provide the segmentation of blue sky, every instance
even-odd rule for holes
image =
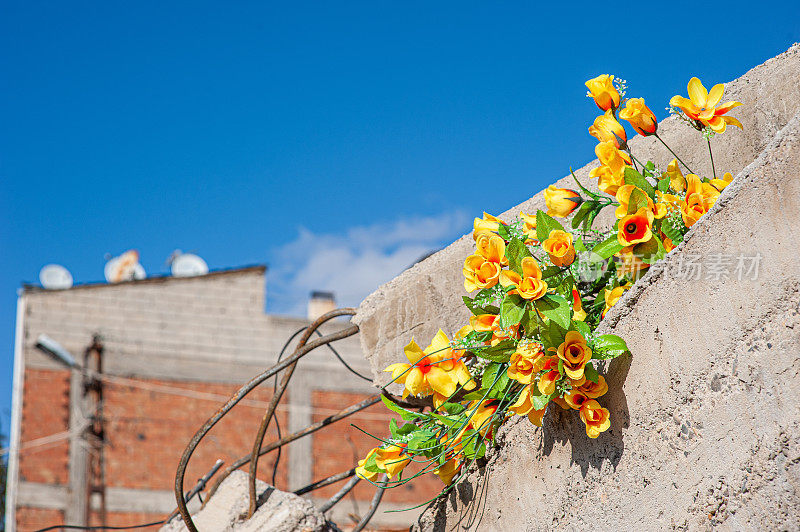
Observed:
[[[40,267],[53,261],[69,268],[78,283],[101,280],[105,255],[136,248],[148,273],[164,273],[164,260],[176,248],[200,254],[214,268],[268,262],[268,311],[298,313],[310,289],[335,289],[342,303],[351,304],[419,256],[469,231],[472,216],[506,210],[593,157],[594,140],[585,131],[598,111],[585,95],[584,80],[601,73],[613,73],[629,81],[629,96],[643,96],[661,119],[670,95],[682,93],[692,74],[709,84],[730,80],[800,40],[800,4],[793,2],[726,2],[717,8],[684,2],[625,4],[624,12],[613,12],[619,4],[556,2],[547,7],[526,3],[432,2],[10,2],[0,1],[0,424],[8,431],[16,292],[23,281],[36,282]]]

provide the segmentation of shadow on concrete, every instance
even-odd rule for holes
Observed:
[[[605,375],[609,388],[609,392],[598,400],[602,406],[609,409],[611,417],[611,428],[594,440],[586,435],[585,428],[576,411],[562,409],[556,406],[545,418],[543,437],[543,455],[548,456],[556,443],[563,445],[569,442],[572,450],[571,462],[580,466],[582,475],[585,479],[590,467],[598,470],[602,469],[603,463],[608,462],[615,470],[625,450],[623,438],[630,423],[630,416],[623,386],[631,366],[631,355],[627,354],[609,362],[604,370],[599,368],[600,373]]]

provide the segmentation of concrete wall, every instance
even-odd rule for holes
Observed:
[[[388,382],[388,375],[381,371],[402,356],[402,347],[414,336],[423,341],[428,341],[440,327],[450,335],[466,323],[469,313],[462,303],[463,287],[462,265],[464,260],[475,249],[471,235],[466,235],[443,250],[434,254],[381,287],[363,301],[354,320],[360,325],[362,346],[378,383]],[[783,128],[800,108],[800,45],[796,44],[786,52],[756,67],[727,84],[723,100],[737,100],[746,104],[730,112],[742,121],[744,132],[733,128],[713,140],[717,172],[730,171],[735,175],[754,160],[779,130]],[[668,117],[659,124],[659,134],[695,171],[709,176],[711,171],[706,145],[698,141],[698,133],[676,119]],[[655,139],[638,136],[629,143],[635,156],[642,160],[652,160],[663,169],[673,156]],[[501,214],[502,219],[511,220],[520,212],[532,213],[545,207],[542,192]],[[599,163],[593,160],[575,173],[586,187],[598,190],[587,173]],[[573,177],[566,177],[556,182],[557,186],[575,188]],[[685,86],[675,88],[677,93],[685,94]],[[660,102],[648,102],[655,107]]]
[[[285,341],[308,321],[264,314],[265,278],[263,266],[215,273],[195,278],[160,278],[114,285],[96,284],[55,292],[28,287],[20,298],[19,360],[21,367],[15,404],[21,431],[10,458],[15,465],[10,481],[9,508],[17,508],[16,523],[21,531],[64,522],[76,523],[82,520],[85,446],[78,430],[86,414],[80,410],[80,379],[34,347],[39,334],[49,335],[81,360],[94,334],[102,335],[104,346],[105,393],[107,504],[110,524],[132,524],[157,520],[175,507],[172,489],[175,468],[183,448],[197,428],[244,382],[273,363]],[[276,483],[281,489],[295,489],[350,467],[375,443],[348,424],[354,423],[372,432],[383,433],[389,418],[380,404],[290,445],[283,453]],[[311,352],[300,363],[277,414],[284,434],[298,430],[374,393],[372,385],[349,373],[326,349]],[[271,386],[262,386],[220,423],[202,443],[191,460],[185,481],[189,487],[220,457],[228,463],[251,450],[252,440],[270,395]],[[438,478],[386,498],[386,507],[427,500]],[[356,336],[335,343],[337,349],[356,370],[369,374]],[[344,501],[334,509],[342,523],[349,521],[345,514],[367,509],[372,491],[359,489],[356,500]],[[415,517],[404,514],[379,514],[378,522],[407,524]],[[275,453],[260,460],[261,479],[270,480]],[[322,327],[323,334],[342,328],[341,321]],[[276,438],[274,423],[266,441]],[[328,496],[330,489],[312,495]]]
[[[419,523],[422,530],[667,530],[796,530],[800,528],[800,267],[796,252],[800,243],[800,121],[799,113],[752,164],[739,174],[714,207],[688,234],[685,242],[654,267],[613,307],[600,327],[602,333],[612,332],[625,338],[633,354],[613,361],[606,372],[610,391],[601,401],[612,413],[612,429],[591,441],[577,416],[557,408],[549,410],[542,430],[521,419],[509,423],[497,436],[500,443],[483,471],[476,470],[451,498],[428,509]],[[759,274],[714,279],[703,272],[698,280],[675,274],[686,257],[736,256],[740,253],[761,255]]]

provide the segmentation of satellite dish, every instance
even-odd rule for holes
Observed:
[[[187,253],[178,255],[171,260],[171,271],[173,276],[178,277],[187,277],[203,275],[207,274],[209,270],[206,262],[200,257],[196,255]]]
[[[56,264],[47,264],[40,270],[39,277],[41,284],[45,289],[50,289],[54,290],[59,289],[67,289],[73,287],[73,278],[69,271],[63,266]]]
[[[105,279],[110,283],[117,283],[125,281],[145,279],[146,275],[145,270],[138,261],[139,255],[136,250],[129,250],[121,255],[110,259],[106,264],[104,270]]]

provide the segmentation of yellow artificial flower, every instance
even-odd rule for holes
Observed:
[[[589,133],[601,142],[610,142],[614,144],[616,148],[621,148],[626,146],[627,136],[624,127],[616,120],[613,110],[609,109],[604,114],[597,117],[594,121],[593,125],[589,127]]]
[[[628,288],[627,284],[626,286],[619,286],[611,290],[606,289],[604,297],[605,301],[605,307],[601,314],[601,320],[605,316],[608,311],[614,306],[615,306],[624,293]]]
[[[607,383],[602,375],[599,375],[597,383],[587,380],[577,388],[590,399],[595,399],[607,393],[608,389]]]
[[[576,410],[580,410],[583,404],[590,400],[583,392],[578,389],[573,389],[563,396],[564,401],[568,404],[570,408]]]
[[[665,173],[670,179],[670,188],[676,192],[680,192],[686,190],[686,181],[680,169],[676,157],[668,165]]]
[[[495,345],[501,341],[510,338],[517,338],[519,335],[519,326],[518,324],[508,328],[501,327],[500,315],[486,314],[476,315],[470,317],[470,324],[475,331],[481,332],[492,331],[492,337],[489,344]]]
[[[466,411],[470,417],[468,427],[491,439],[493,419],[498,407],[497,401],[488,400],[483,401],[473,401],[468,404]]]
[[[604,111],[617,108],[620,102],[620,94],[613,85],[614,75],[605,74],[589,80],[585,84],[589,90],[588,97],[592,97],[599,108]]]
[[[725,172],[722,179],[716,178],[711,180],[710,185],[720,192],[722,192],[726,188],[728,184],[730,184],[733,178],[732,174],[729,172]]]
[[[510,411],[518,415],[527,415],[530,421],[535,425],[541,427],[542,425],[542,420],[546,410],[546,407],[540,410],[536,410],[533,406],[532,399],[531,399],[533,395],[538,395],[533,387],[533,384],[529,384],[522,389],[518,398],[509,408]]]
[[[507,372],[508,377],[523,384],[530,384],[536,375],[543,367],[545,355],[541,344],[533,342],[522,344],[521,342],[515,351],[511,356]]]
[[[648,209],[652,212],[655,219],[662,219],[667,213],[669,207],[665,204],[655,204],[643,190],[633,185],[621,185],[616,193],[616,198],[620,205],[616,208],[615,213],[616,217],[620,219],[628,215],[628,211],[630,198],[634,191],[638,191],[646,198]]]
[[[547,252],[551,260],[555,266],[560,267],[568,266],[574,262],[575,256],[575,250],[573,244],[573,237],[570,233],[557,229],[551,230],[548,238],[542,244],[543,249]]]
[[[558,362],[556,357],[548,357],[543,367],[543,371],[546,371],[538,378],[537,387],[542,395],[551,395],[555,390],[555,382],[562,376],[558,370]]]
[[[355,471],[357,476],[363,479],[370,481],[374,481],[378,476],[380,472],[371,472],[364,469],[365,464],[369,461],[370,457],[376,453],[378,449],[373,447],[368,453],[365,458],[358,461],[358,466]]]
[[[426,354],[412,338],[410,343],[404,347],[404,352],[410,364],[404,363],[396,363],[389,366],[384,371],[392,373],[392,381],[404,384],[403,398],[409,394],[427,396],[435,392],[446,397],[452,396],[457,388],[457,382],[452,375],[438,366],[442,358],[437,354]]]
[[[499,263],[488,261],[479,255],[470,255],[465,261],[462,271],[465,278],[464,283],[464,287],[467,292],[471,292],[480,289],[490,288],[498,284],[501,268]]]
[[[445,485],[449,485],[452,481],[455,475],[459,473],[464,462],[457,457],[453,457],[443,464],[438,467],[433,471]]]
[[[687,227],[693,226],[715,203],[721,193],[709,183],[703,183],[698,176],[691,174],[686,175],[687,185],[686,199],[682,206],[682,219]]]
[[[610,413],[606,408],[602,408],[597,401],[592,399],[584,403],[580,410],[580,418],[585,423],[587,436],[591,438],[596,438],[610,427]]]
[[[503,270],[500,275],[499,282],[504,287],[515,286],[513,292],[517,293],[523,298],[527,300],[535,300],[540,298],[546,293],[547,287],[547,283],[542,280],[542,272],[536,260],[532,257],[524,257],[521,262],[523,276],[511,270]]]
[[[505,243],[503,239],[497,235],[485,233],[481,233],[476,240],[476,250],[475,254],[481,256],[487,261],[497,263],[504,266],[509,263],[505,255]]]
[[[566,376],[571,379],[580,379],[584,374],[584,367],[591,359],[592,355],[592,351],[588,346],[583,336],[578,331],[567,331],[564,342],[560,344],[557,350],[557,357],[563,361],[563,366]]]
[[[549,216],[562,217],[566,217],[576,209],[583,201],[579,193],[573,190],[569,189],[558,188],[551,184],[544,192],[545,203],[548,209],[547,213]]]
[[[476,385],[466,365],[462,359],[463,351],[452,349],[452,345],[446,334],[440,329],[433,338],[429,346],[423,351],[430,357],[435,357],[439,362],[437,365],[440,369],[448,373],[453,380],[467,390],[475,389]],[[460,332],[464,331],[463,327]]]
[[[601,165],[590,170],[589,176],[598,179],[598,187],[601,191],[610,195],[615,195],[620,187],[624,185],[624,168],[617,172],[614,172],[609,166]]]
[[[536,238],[536,232],[537,220],[535,215],[529,215],[521,212],[519,216],[523,223],[523,230],[527,238],[525,242],[526,245],[534,245],[538,243],[538,240]]]
[[[498,232],[500,224],[506,225],[501,220],[485,212],[483,214],[483,218],[475,218],[473,224],[474,229],[473,232],[473,239],[477,240],[479,235],[484,233],[495,234]]]
[[[679,108],[691,119],[699,125],[698,130],[703,126],[709,126],[715,133],[722,134],[726,129],[727,125],[733,125],[742,128],[742,124],[737,119],[724,115],[732,109],[742,104],[740,102],[732,101],[719,105],[724,91],[724,84],[717,84],[708,92],[697,77],[692,77],[687,86],[689,99],[676,95],[670,101],[670,106]]]
[[[574,284],[571,292],[573,300],[573,319],[577,321],[584,321],[588,314],[583,310],[582,305],[580,294]]]
[[[652,210],[645,207],[643,207],[634,213],[626,216],[619,221],[618,238],[619,244],[623,246],[630,246],[639,243],[648,242],[653,236],[651,229],[654,219]]]
[[[409,455],[405,453],[405,446],[399,446],[391,444],[384,448],[378,447],[375,461],[379,468],[385,471],[387,475],[390,479],[394,476],[398,474],[410,463],[411,459]]]
[[[645,104],[643,98],[631,98],[626,101],[626,107],[620,111],[620,118],[628,121],[631,125],[640,135],[647,136],[655,134],[657,130],[658,123],[654,114]]]
[[[619,174],[624,172],[624,168],[632,164],[630,156],[626,153],[618,149],[614,143],[610,142],[600,142],[595,148],[595,153],[601,165],[609,167],[613,174]]]

